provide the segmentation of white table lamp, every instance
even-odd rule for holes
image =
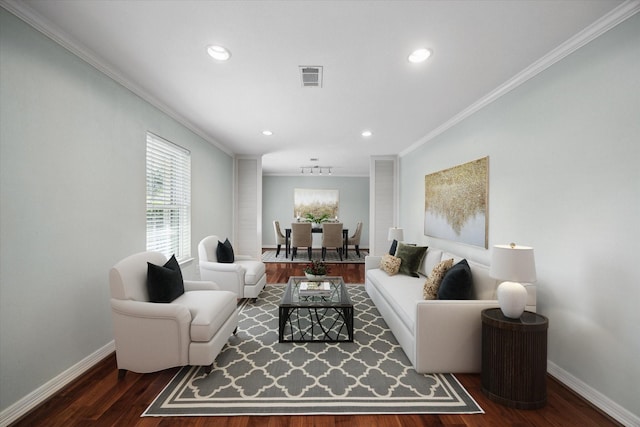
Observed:
[[[391,241],[395,240],[399,242],[404,240],[403,239],[403,228],[393,227],[389,228],[388,236],[388,240]]]
[[[491,259],[490,274],[491,277],[503,281],[499,286],[497,290],[497,296],[500,307],[503,313],[506,317],[515,319],[520,318],[525,309],[527,298],[527,292],[521,282],[528,283],[536,281],[536,276],[534,255],[533,248],[524,246],[519,246],[512,242],[510,245],[494,245]]]

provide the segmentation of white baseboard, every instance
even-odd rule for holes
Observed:
[[[112,341],[107,344],[76,364],[66,370],[4,410],[0,414],[0,426],[7,426],[20,418],[51,397],[74,380],[78,378],[92,368],[98,363],[115,351],[115,342]]]
[[[640,417],[627,410],[598,391],[594,389],[552,362],[548,361],[547,366],[548,373],[564,385],[572,390],[596,407],[622,424],[629,427],[636,426],[640,426]]]

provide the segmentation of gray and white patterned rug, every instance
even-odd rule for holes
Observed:
[[[278,343],[278,305],[285,285],[267,285],[255,303],[244,301],[241,307],[238,334],[230,340],[218,357],[210,375],[206,376],[200,367],[183,367],[145,411],[143,416],[211,416],[321,414],[396,414],[400,413],[439,414],[463,414],[484,413],[452,374],[417,374],[361,285],[348,285],[349,293],[355,309],[355,339],[353,343]]]
[[[276,257],[276,250],[268,250],[263,252],[262,257],[262,261],[266,263],[308,263],[309,261],[306,248],[299,249],[296,257],[292,262],[290,253],[288,258],[286,258],[284,248],[282,248],[279,255]],[[365,262],[365,256],[369,254],[367,250],[360,250],[360,256],[359,258],[354,249],[350,249],[348,253],[348,258],[344,258],[340,260],[339,256],[335,250],[328,249],[325,259],[325,262],[332,263],[348,263],[352,264],[363,263]],[[312,260],[321,260],[321,249],[312,249]]]

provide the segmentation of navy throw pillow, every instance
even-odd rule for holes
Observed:
[[[445,300],[465,300],[471,298],[472,285],[473,285],[471,270],[466,259],[463,259],[448,270],[441,283],[438,292],[438,299]]]
[[[218,262],[223,263],[234,263],[234,252],[231,244],[227,238],[224,243],[218,241],[218,245],[216,250],[216,254]]]
[[[158,266],[148,262],[147,287],[150,302],[159,303],[169,303],[184,293],[184,286],[183,277],[181,273],[180,267],[174,255],[166,262],[164,266]]]
[[[395,255],[397,248],[397,244],[398,244],[397,240],[394,239],[389,250],[389,255],[395,256]]]

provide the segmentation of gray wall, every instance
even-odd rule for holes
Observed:
[[[352,235],[358,221],[363,221],[363,228],[360,248],[369,248],[368,234],[369,230],[368,222],[369,216],[369,177],[299,176],[263,176],[263,214],[262,218],[263,242],[263,247],[275,247],[275,240],[272,221],[279,220],[282,228],[290,226],[291,222],[295,220],[294,215],[294,188],[303,188],[339,189],[339,220],[343,222],[345,228],[349,228],[349,234]],[[319,236],[314,236],[314,247],[320,247]]]
[[[400,201],[401,222],[407,239],[450,249],[485,262],[489,262],[489,251],[423,236],[424,175],[488,155],[490,159],[489,246],[513,242],[534,247],[537,267],[538,311],[550,319],[548,359],[550,370],[573,380],[583,388],[640,416],[637,386],[640,382],[640,285],[640,271],[637,267],[640,250],[640,66],[640,15],[636,15],[505,96],[418,149],[401,158]]]
[[[110,267],[121,258],[145,248],[145,169],[146,131],[151,131],[192,151],[192,256],[197,257],[196,245],[207,233],[231,234],[231,185],[220,185],[232,181],[232,158],[4,10],[0,8],[0,336],[0,410],[4,409],[112,341],[112,329],[107,275]],[[188,279],[195,274],[193,262],[184,269]]]

